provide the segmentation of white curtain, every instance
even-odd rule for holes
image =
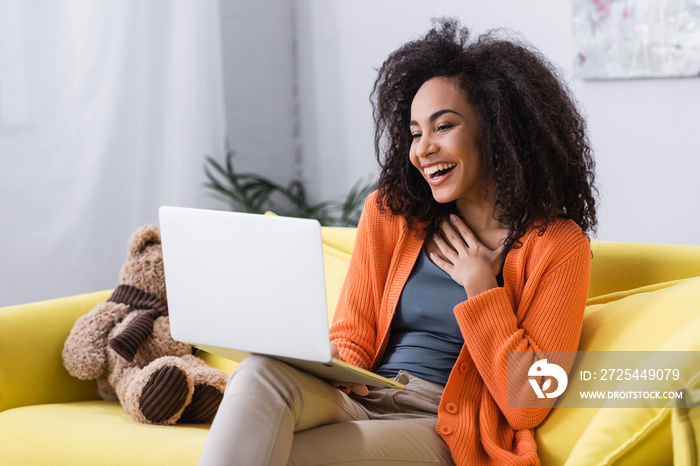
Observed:
[[[205,192],[203,167],[205,154],[221,159],[225,150],[225,127],[222,90],[219,9],[218,0],[0,0],[0,307],[116,287],[129,236],[139,225],[158,222],[157,211],[160,205],[222,208]]]

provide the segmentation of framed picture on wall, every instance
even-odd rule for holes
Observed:
[[[573,26],[577,52],[575,71],[577,76],[584,79],[620,79],[700,76],[700,2],[683,0],[573,0]]]

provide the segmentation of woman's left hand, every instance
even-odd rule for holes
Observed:
[[[369,394],[368,387],[364,384],[359,383],[345,382],[334,380],[326,380],[329,384],[337,388],[347,394],[351,394],[349,393],[352,392],[360,396],[365,396]],[[330,342],[330,347],[332,359],[333,358],[341,360],[337,346],[332,342]]]
[[[464,287],[469,298],[498,286],[496,277],[502,268],[505,256],[505,246],[503,241],[497,249],[492,250],[481,242],[461,218],[455,215],[450,215],[450,223],[446,220],[442,222],[440,228],[442,235],[436,234],[432,237],[443,257],[435,253],[431,253],[431,260],[439,267],[451,276],[454,281]]]

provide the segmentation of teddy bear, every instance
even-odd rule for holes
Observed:
[[[191,346],[173,339],[170,332],[160,231],[155,225],[144,225],[134,232],[129,241],[126,261],[120,271],[119,284],[107,302],[102,302],[76,321],[65,343],[62,354],[64,365],[72,376],[85,380],[97,379],[98,396],[106,400],[119,401],[126,413],[139,422],[149,424],[202,423],[211,422],[222,399],[228,377],[224,372],[209,366],[201,359],[195,356]]]

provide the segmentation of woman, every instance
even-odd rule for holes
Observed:
[[[381,68],[373,92],[376,150],[382,168],[378,190],[367,199],[349,268],[330,333],[332,351],[343,360],[407,384],[404,390],[323,381],[266,357],[252,357],[244,361],[232,377],[202,455],[202,464],[458,464],[539,464],[533,430],[546,416],[549,410],[508,406],[508,351],[530,352],[534,362],[545,351],[575,351],[578,344],[590,273],[590,248],[586,233],[596,225],[592,159],[584,123],[569,94],[545,59],[527,46],[489,34],[469,43],[468,31],[452,20],[443,20],[419,40],[409,42],[390,55]]]

